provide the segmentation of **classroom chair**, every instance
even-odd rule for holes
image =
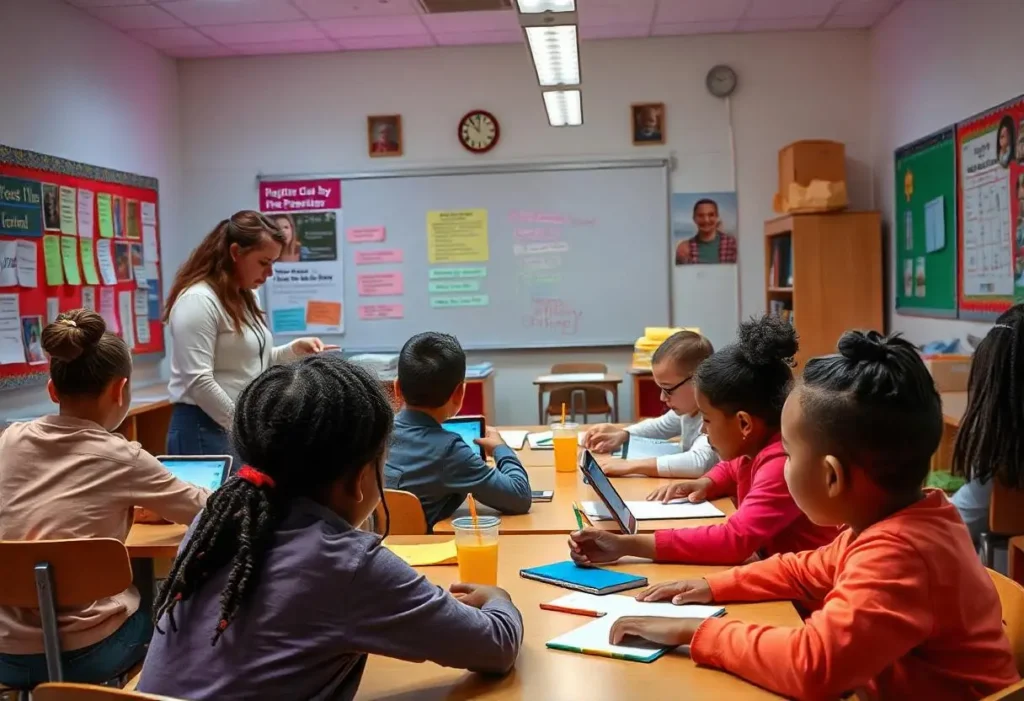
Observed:
[[[384,500],[376,508],[373,515],[373,531],[382,535],[385,523],[384,501],[386,501],[390,515],[390,535],[421,535],[428,534],[429,530],[421,502],[414,494],[403,490],[384,489]]]
[[[567,408],[569,417],[576,423],[578,411],[583,414],[583,424],[588,423],[589,414],[603,415],[611,421],[612,411],[606,390],[590,387],[565,387],[550,391],[547,412],[549,417],[560,417],[563,403]],[[608,369],[606,364],[594,362],[571,362],[555,364],[551,367],[550,374],[555,375],[566,374],[589,373],[607,374]]]
[[[994,566],[995,549],[998,544],[1006,544],[1010,536],[1024,535],[1024,490],[1012,489],[1001,484],[999,479],[994,479],[990,501],[989,524],[988,530],[980,535],[982,561],[988,569]]]
[[[1019,673],[1024,674],[1024,586],[989,568],[988,573],[994,584],[998,594],[1002,611],[1002,619],[1005,631],[1010,642]]]
[[[170,697],[153,695],[136,692],[91,685],[67,683],[48,683],[37,686],[33,693],[33,701],[147,701],[178,701]]]
[[[43,631],[43,641],[49,681],[64,681],[57,621],[57,610],[66,607],[84,607],[100,599],[120,594],[130,587],[132,580],[130,560],[124,544],[114,538],[38,541],[0,541],[0,561],[3,565],[3,574],[0,578],[0,606],[39,610]],[[29,689],[18,689],[26,699]]]

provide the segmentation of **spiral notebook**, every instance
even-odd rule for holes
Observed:
[[[594,567],[579,567],[570,560],[544,566],[524,569],[520,573],[521,577],[587,593],[601,595],[647,586],[648,578],[627,573]]]

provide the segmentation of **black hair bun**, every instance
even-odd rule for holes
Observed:
[[[798,349],[798,337],[794,326],[777,315],[766,315],[759,318],[754,318],[740,324],[738,335],[739,339],[738,347],[743,357],[753,366],[765,366],[781,362],[790,364]]]
[[[858,331],[847,331],[840,339],[837,345],[839,353],[845,358],[853,362],[883,362],[888,359],[891,351],[888,339],[875,331],[862,332]]]

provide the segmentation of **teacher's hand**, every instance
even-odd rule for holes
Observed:
[[[297,356],[302,357],[326,351],[334,350],[338,350],[341,346],[324,344],[319,338],[313,337],[305,337],[294,340],[291,345],[294,352]]]

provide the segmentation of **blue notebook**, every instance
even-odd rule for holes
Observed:
[[[648,578],[621,572],[592,567],[579,567],[570,560],[534,568],[520,570],[521,577],[551,584],[569,589],[581,591],[597,595],[603,595],[647,586]]]

